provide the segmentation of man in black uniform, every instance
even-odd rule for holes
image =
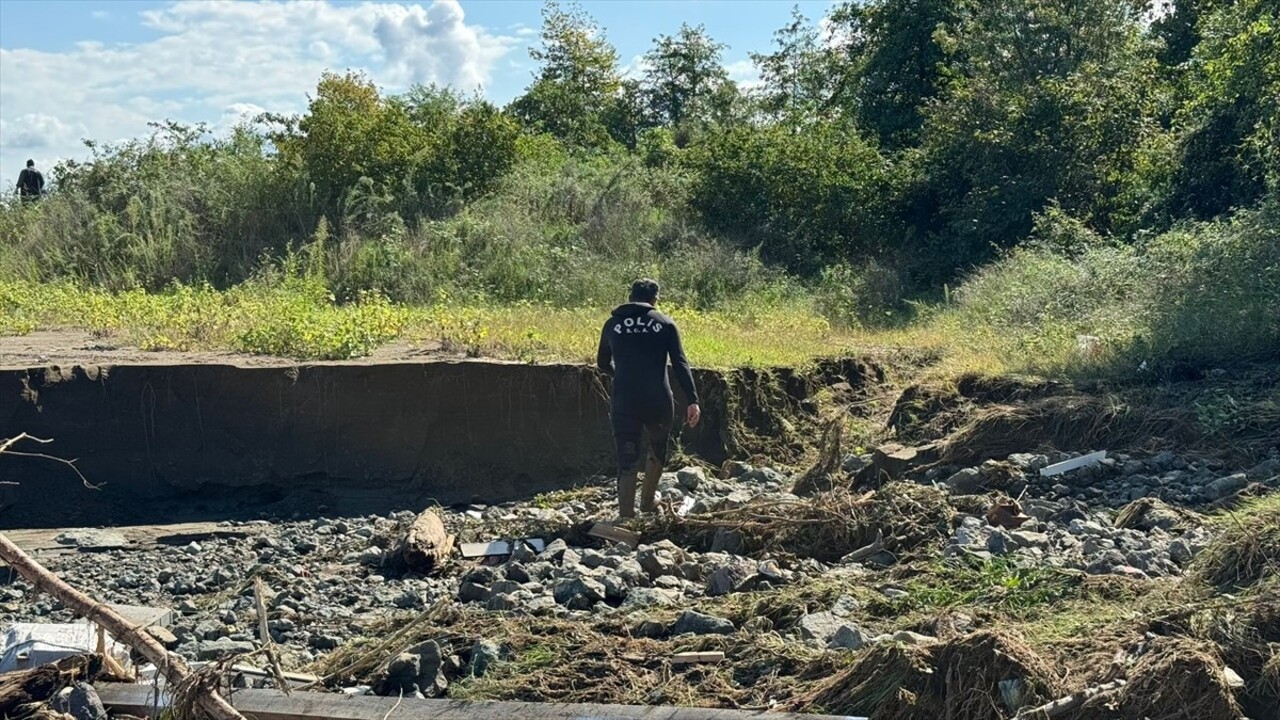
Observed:
[[[40,197],[44,186],[44,180],[42,175],[35,167],[34,160],[30,159],[26,162],[26,167],[20,172],[17,184],[17,190],[23,201],[34,201]]]
[[[688,403],[687,420],[690,427],[698,425],[701,413],[691,371],[674,321],[656,310],[660,288],[654,280],[642,279],[632,285],[629,302],[616,308],[602,330],[597,359],[599,370],[613,376],[611,411],[618,463],[619,515],[627,519],[634,516],[637,479],[636,464],[640,454],[642,429],[648,440],[644,480],[641,490],[641,511],[654,511],[657,485],[667,458],[667,448],[674,412],[673,397],[667,370],[668,356]]]

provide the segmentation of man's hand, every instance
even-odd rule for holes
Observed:
[[[687,409],[687,422],[690,427],[696,427],[700,421],[701,415],[700,405],[696,404],[690,404]]]

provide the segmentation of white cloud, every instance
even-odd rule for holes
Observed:
[[[759,69],[754,62],[748,59],[728,63],[724,66],[729,78],[735,82],[743,90],[751,89],[762,84]]]
[[[109,142],[146,134],[148,121],[171,119],[228,127],[248,111],[298,112],[323,71],[361,70],[384,88],[399,90],[414,82],[437,82],[469,93],[487,83],[502,57],[516,45],[516,37],[491,34],[482,27],[468,23],[458,0],[436,0],[427,6],[372,1],[350,6],[316,0],[239,2],[232,0],[184,0],[134,16],[158,36],[144,43],[109,45],[87,39],[63,53],[19,48],[0,48],[0,120],[0,181],[15,175],[29,150],[36,147],[51,156],[82,156],[81,136]]]

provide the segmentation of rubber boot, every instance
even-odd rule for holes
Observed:
[[[634,518],[637,481],[637,475],[633,472],[626,472],[619,475],[618,479],[619,507],[619,517],[624,518]]]
[[[657,457],[650,454],[646,462],[645,472],[641,490],[641,501],[640,510],[647,513],[656,511],[656,492],[663,468]]]

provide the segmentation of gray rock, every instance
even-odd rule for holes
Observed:
[[[915,646],[930,644],[938,641],[936,638],[911,631],[902,630],[890,636],[890,640],[908,645]]]
[[[444,673],[445,657],[438,643],[433,640],[428,640],[408,650],[420,657],[420,671],[417,684],[420,691],[428,697],[436,697],[444,694],[448,687],[448,682]]]
[[[704,471],[698,467],[686,467],[676,472],[676,477],[679,485],[686,490],[692,492],[697,491],[706,481],[706,477]]]
[[[509,580],[523,584],[531,581],[531,576],[524,566],[516,562],[512,562],[505,567],[503,571],[505,577]]]
[[[858,600],[849,595],[843,595],[836,600],[831,609],[832,613],[839,617],[847,617],[861,609],[862,605]]]
[[[671,607],[678,604],[678,597],[673,591],[656,588],[636,588],[629,591],[620,606],[624,609],[629,609],[659,606],[666,607]]]
[[[357,562],[361,565],[372,567],[377,567],[381,566],[385,558],[385,551],[381,548],[375,546],[367,548],[358,554]]]
[[[76,682],[57,696],[53,704],[54,709],[77,720],[102,720],[108,717],[106,710],[94,687],[84,682]]]
[[[1246,486],[1249,482],[1247,474],[1238,473],[1217,479],[1207,484],[1203,490],[1204,497],[1209,500],[1216,500],[1231,496]]]
[[[859,626],[852,624],[844,624],[839,627],[828,642],[828,648],[835,649],[858,650],[869,644],[870,640]]]
[[[1008,535],[1003,531],[995,531],[988,537],[986,546],[988,551],[992,554],[998,556],[1005,555],[1010,551]]]
[[[478,638],[473,645],[469,665],[469,671],[472,676],[483,677],[490,667],[500,660],[501,654],[501,648],[498,643],[482,638]]]
[[[202,661],[210,661],[233,655],[246,654],[254,651],[255,647],[252,642],[244,641],[235,641],[228,638],[219,638],[219,639],[201,644],[197,653],[198,659]]]
[[[846,621],[831,612],[819,612],[804,615],[797,624],[797,631],[802,638],[816,641],[825,645],[832,639],[841,626],[845,625]]]
[[[458,592],[458,599],[464,602],[486,602],[491,596],[493,591],[488,587],[469,580],[461,583]]]
[[[945,482],[949,490],[954,494],[967,495],[979,493],[983,490],[983,479],[978,468],[965,468],[951,475]]]
[[[520,606],[515,595],[495,594],[491,596],[486,604],[486,609],[491,612],[510,612],[515,610]]]
[[[326,634],[311,634],[309,641],[309,646],[315,649],[324,651],[336,649],[342,644],[342,639],[336,635]]]
[[[732,634],[735,629],[733,622],[727,619],[704,614],[693,610],[686,610],[673,624],[670,631],[672,635],[691,634],[701,635],[710,634]]]
[[[1251,469],[1247,473],[1247,478],[1254,480],[1265,480],[1280,476],[1280,458],[1270,458],[1263,461]]]
[[[732,562],[716,568],[708,575],[706,585],[706,593],[710,596],[722,596],[731,593],[752,575],[754,568],[743,562]]]
[[[581,610],[588,610],[606,597],[606,588],[599,582],[591,578],[577,577],[560,581],[554,586],[553,595],[556,602],[570,609]]]
[[[711,552],[722,552],[732,554],[740,554],[743,546],[743,540],[740,533],[732,529],[720,527],[716,531],[712,539]]]
[[[679,566],[673,555],[664,549],[653,547],[643,547],[637,551],[636,560],[644,571],[652,578],[656,578],[668,575],[676,575],[679,571]]]
[[[385,694],[411,694],[416,690],[421,671],[421,657],[417,654],[409,652],[401,653],[391,660],[388,666],[382,689]]]

